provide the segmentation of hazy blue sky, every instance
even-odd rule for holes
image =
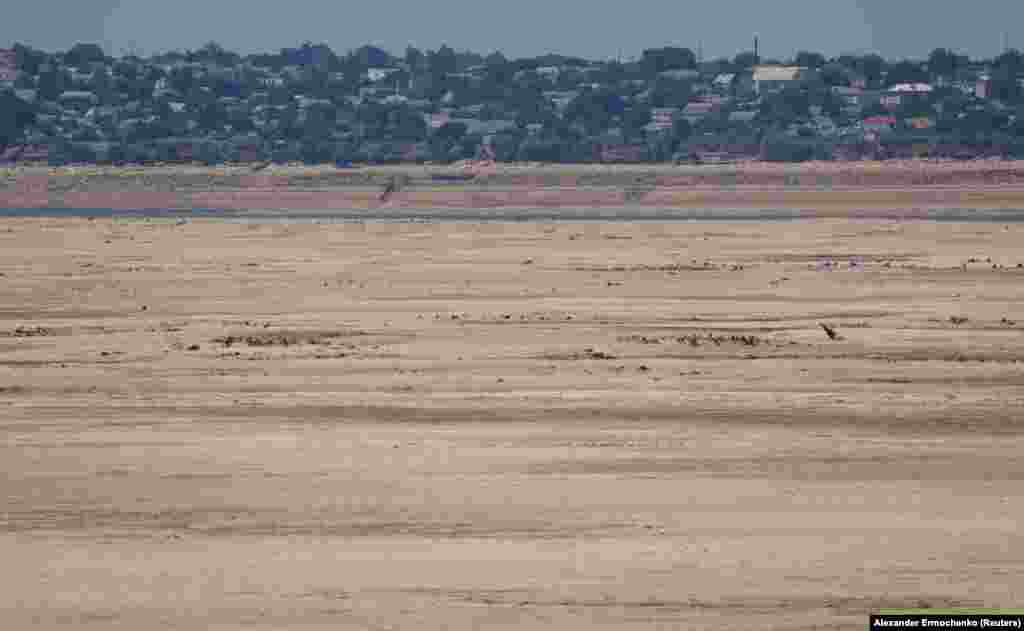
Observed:
[[[888,57],[924,57],[933,48],[943,45],[978,58],[999,53],[1006,28],[1010,45],[1024,49],[1024,0],[976,0],[972,3],[937,0],[632,0],[620,3],[597,0],[434,0],[430,2],[353,2],[346,0],[0,0],[5,16],[0,23],[0,47],[18,41],[50,51],[63,50],[78,41],[100,43],[108,53],[121,54],[133,48],[143,54],[172,49],[197,48],[211,39],[239,52],[272,51],[307,40],[327,43],[338,53],[368,42],[400,54],[407,44],[433,49],[443,44],[484,53],[497,50],[514,57],[554,52],[594,58],[636,57],[643,48],[662,45],[703,46],[705,57],[729,55],[750,47],[754,33],[760,34],[763,56],[785,57],[802,48],[829,53],[876,51]]]

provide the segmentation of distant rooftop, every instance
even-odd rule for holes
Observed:
[[[798,79],[800,74],[805,68],[797,66],[776,66],[760,65],[753,68],[753,79],[756,81],[792,81]]]

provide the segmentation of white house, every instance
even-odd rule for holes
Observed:
[[[700,75],[699,71],[691,69],[673,69],[671,70],[666,70],[659,73],[658,76],[667,79],[685,81],[692,81],[698,79]]]
[[[546,77],[550,79],[556,79],[561,72],[561,68],[554,66],[543,66],[535,69],[535,72],[539,75]]]
[[[753,67],[753,79],[755,90],[758,94],[780,90],[786,86],[799,81],[807,68],[795,66],[772,66],[763,65]]]
[[[377,82],[382,80],[391,74],[399,70],[396,68],[369,68],[366,72],[366,77],[372,82]]]
[[[732,87],[733,84],[736,77],[736,73],[723,73],[716,76],[712,81],[712,85],[715,89],[722,90],[727,90]]]
[[[890,108],[897,107],[911,99],[929,95],[928,94],[934,90],[931,85],[923,83],[906,83],[895,85],[889,88],[881,97],[880,102],[883,106]]]

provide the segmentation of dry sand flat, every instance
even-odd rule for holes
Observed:
[[[0,222],[0,464],[3,468],[0,610],[6,628],[357,629],[523,628],[862,629],[867,611],[884,606],[1012,606],[1024,600],[1024,537],[1020,534],[1024,379],[1024,225],[821,221],[788,223],[330,225],[32,219]],[[842,340],[828,340],[821,323],[832,324]]]

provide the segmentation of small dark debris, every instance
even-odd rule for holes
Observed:
[[[965,317],[951,316],[950,321],[951,323],[958,326],[967,322],[969,318]]]
[[[819,324],[831,341],[832,340],[841,340],[842,338],[836,331],[833,327],[823,323],[819,323]]]
[[[14,331],[14,337],[28,337],[47,336],[52,335],[52,331],[44,327],[17,327]]]
[[[192,344],[185,349],[188,351],[196,351],[200,350],[200,346],[197,344]]]

